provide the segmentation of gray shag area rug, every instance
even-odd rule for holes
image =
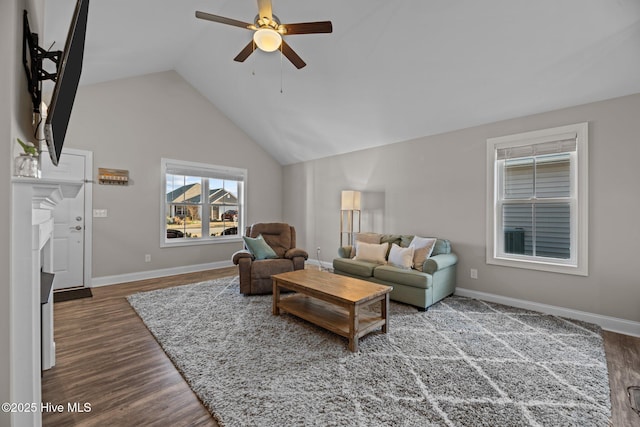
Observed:
[[[373,333],[361,339],[359,353],[348,352],[347,340],[287,314],[271,315],[272,296],[244,296],[239,294],[238,279],[234,277],[131,295],[129,301],[193,390],[222,426],[609,426],[610,396],[607,369],[600,328],[591,324],[462,297],[449,297],[423,313],[409,306],[391,302],[389,334]]]

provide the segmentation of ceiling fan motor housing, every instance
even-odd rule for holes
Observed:
[[[265,28],[269,28],[274,30],[281,34],[285,34],[286,28],[280,24],[280,21],[276,15],[272,15],[272,20],[267,17],[262,17],[262,18],[258,15],[256,15],[254,22],[256,29]]]

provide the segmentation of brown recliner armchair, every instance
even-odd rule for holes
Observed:
[[[307,252],[296,247],[296,233],[294,227],[284,223],[257,223],[245,228],[245,236],[255,238],[261,235],[266,242],[277,254],[279,258],[256,260],[248,250],[242,250],[235,253],[232,258],[233,263],[239,266],[240,292],[246,295],[272,293],[272,282],[271,275],[297,270],[304,269],[304,264],[308,256]]]

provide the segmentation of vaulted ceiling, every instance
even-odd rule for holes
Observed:
[[[315,0],[273,0],[273,12],[284,22],[333,21],[333,34],[291,35],[284,38],[308,65],[300,71],[278,53],[254,52],[243,64],[232,60],[253,37],[249,30],[196,19],[196,9],[252,23],[257,11],[256,0],[91,0],[83,72],[81,84],[89,84],[167,70],[175,70],[283,165],[289,164],[565,107],[640,92],[640,0]],[[43,46],[62,48],[76,0],[45,0]]]

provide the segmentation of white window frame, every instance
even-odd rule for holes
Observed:
[[[246,169],[215,165],[180,160],[161,158],[161,195],[160,218],[160,248],[170,247],[189,246],[208,244],[216,244],[234,242],[241,242],[245,224],[246,210],[246,195],[247,171]],[[225,236],[210,236],[208,230],[208,226],[204,225],[203,229],[208,235],[197,238],[182,238],[170,239],[166,237],[166,211],[167,203],[166,198],[167,174],[168,168],[177,168],[186,175],[205,177],[218,177],[231,176],[239,182],[237,199],[238,205],[238,234]],[[210,209],[205,209],[203,204],[202,214],[203,219],[208,218],[209,212],[205,215],[205,211],[210,211]],[[203,191],[208,192],[208,184]]]
[[[487,179],[486,246],[486,260],[487,264],[585,276],[588,274],[588,123],[584,122],[565,126],[487,139]],[[566,139],[567,135],[576,135],[576,152],[571,154],[571,228],[570,233],[571,257],[566,260],[517,254],[505,253],[502,229],[502,205],[499,200],[502,188],[500,168],[498,166],[497,153],[498,149],[517,147]]]

